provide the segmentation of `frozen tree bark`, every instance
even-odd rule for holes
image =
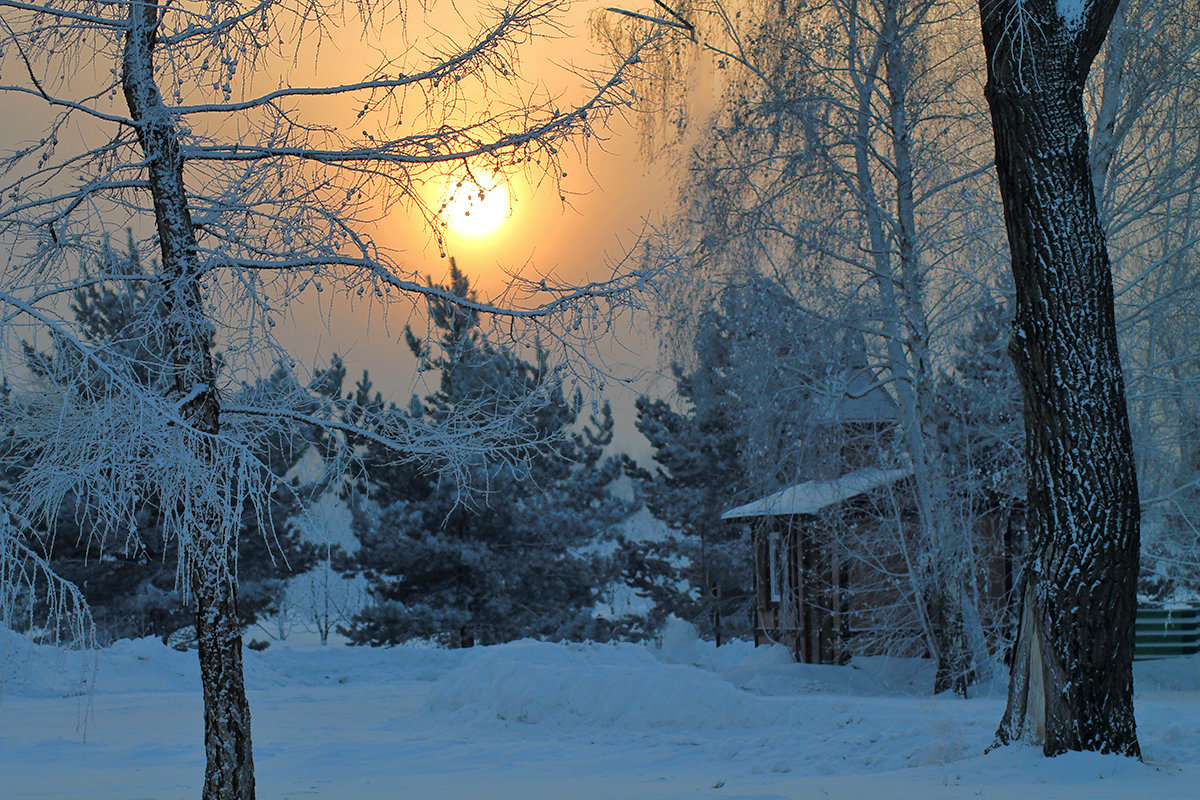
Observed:
[[[1114,319],[1111,268],[1094,196],[1088,154],[1088,129],[1082,103],[1085,79],[1116,10],[1117,0],[988,0],[980,5],[988,73],[986,93],[992,114],[999,177],[1017,295],[1016,314],[1010,348],[1022,384],[1025,412],[1030,554],[1007,709],[996,738],[1001,743],[1022,739],[1041,743],[1047,756],[1075,749],[1138,755],[1132,699],[1132,667],[1139,539],[1139,500]]]
[[[159,13],[157,1],[131,3],[123,55],[122,87],[146,162],[162,261],[159,274],[166,288],[168,358],[174,370],[174,398],[194,430],[188,441],[200,464],[211,464],[214,470],[226,468],[211,451],[211,438],[219,433],[220,404],[216,387],[216,372],[209,346],[209,329],[200,288],[201,269],[197,256],[197,243],[183,179],[183,162],[178,132],[155,81],[153,60]],[[249,708],[245,692],[242,665],[242,643],[236,608],[235,531],[225,530],[220,512],[211,508],[212,498],[197,497],[186,513],[193,528],[188,578],[194,602],[205,715],[206,769],[203,800],[252,800],[255,795]]]
[[[206,770],[202,797],[206,800],[251,800],[256,796],[250,732],[250,711],[244,687],[242,660],[242,643],[236,607],[236,585],[232,579],[213,580],[208,569],[195,562],[192,567],[192,589],[196,610],[196,624],[205,712]],[[208,543],[197,557],[232,559],[228,545],[223,541]]]

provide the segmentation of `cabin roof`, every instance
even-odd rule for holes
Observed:
[[[816,514],[823,509],[890,484],[912,475],[913,470],[909,468],[886,470],[875,468],[865,468],[848,473],[834,480],[805,482],[788,487],[773,494],[723,512],[721,518],[725,520],[754,517]]]

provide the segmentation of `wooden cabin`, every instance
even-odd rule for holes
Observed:
[[[799,662],[844,664],[855,650],[852,641],[856,630],[867,624],[868,594],[891,595],[899,588],[887,585],[868,591],[870,568],[862,563],[857,541],[877,536],[880,524],[908,525],[905,503],[897,496],[906,492],[911,470],[863,468],[833,480],[804,482],[722,513],[723,519],[748,526],[752,537],[755,562],[754,643],[778,642],[787,646]]]
[[[911,498],[911,469],[860,468],[833,480],[804,482],[722,513],[722,519],[746,528],[753,544],[755,577],[753,623],[755,644],[780,643],[788,647],[799,662],[844,665],[852,655],[925,655],[920,606],[908,574],[918,550],[916,516]],[[973,581],[985,634],[997,648],[1012,636],[1016,573],[1022,550],[1016,516],[1009,513],[981,515],[975,522],[975,565],[978,571]]]
[[[837,477],[805,481],[724,512],[721,519],[744,527],[753,544],[755,578],[753,621],[755,643],[778,642],[787,646],[799,662],[841,664],[854,655],[892,654],[918,656],[925,653],[920,600],[914,597],[910,571],[919,548],[911,469],[875,466],[880,454],[892,450],[899,417],[895,404],[870,370],[859,369],[839,383],[816,423],[837,428],[813,434],[841,444],[833,453]],[[973,522],[979,575],[973,576],[985,633],[998,641],[1008,636],[1016,572],[1023,544],[1014,529],[1021,526],[1019,509],[1001,508],[981,513]]]

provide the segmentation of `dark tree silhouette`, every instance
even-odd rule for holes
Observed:
[[[992,112],[997,164],[1016,290],[1016,312],[1010,348],[1023,389],[1030,553],[1007,709],[997,737],[1002,744],[1019,738],[1042,743],[1047,756],[1074,749],[1138,755],[1132,699],[1132,668],[1139,542],[1139,500],[1114,318],[1111,266],[1094,198],[1088,151],[1088,129],[1082,101],[1087,74],[1103,42],[1119,0],[980,0],[988,76],[986,94]]]

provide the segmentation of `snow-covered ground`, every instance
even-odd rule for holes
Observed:
[[[308,646],[293,642],[246,654],[261,800],[292,798],[443,800],[599,800],[867,798],[1137,798],[1196,798],[1200,791],[1200,657],[1137,665],[1139,731],[1147,763],[1085,753],[1045,760],[1029,747],[1010,747],[984,754],[1004,704],[999,694],[968,701],[927,696],[931,675],[923,662],[871,658],[845,668],[795,665],[779,650],[736,644],[716,650],[675,629],[661,647],[632,645],[556,645],[529,641],[458,651],[401,647],[386,649]],[[171,651],[156,640],[124,641],[99,653],[88,687],[81,686],[81,656],[31,644],[0,629],[0,799],[168,800],[197,798],[203,767],[201,707],[195,654]]]

